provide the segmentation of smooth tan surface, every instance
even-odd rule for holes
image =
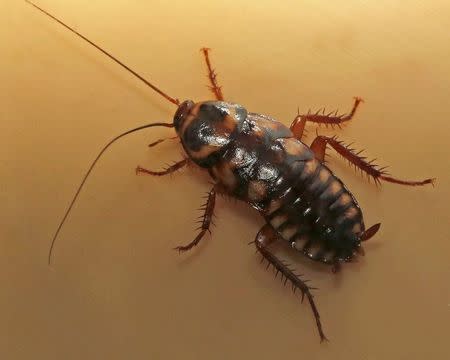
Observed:
[[[49,241],[89,162],[108,139],[126,129],[152,121],[171,121],[175,108],[96,51],[22,1],[2,0],[0,4],[0,119],[1,123],[0,202],[0,359],[449,359],[448,337],[450,332],[449,231],[450,48],[449,33],[450,6],[448,1],[226,1],[79,1],[42,0],[38,3],[96,41],[175,97],[202,100],[210,98],[199,47],[210,46],[226,99],[244,104],[250,111],[266,113],[289,125],[297,111],[322,108],[348,110],[355,94],[366,100],[356,117],[343,131],[319,129],[319,133],[335,133],[390,167],[393,175],[414,179],[437,177],[437,187],[409,188],[386,183],[378,190],[333,155],[330,165],[354,192],[363,208],[367,225],[382,222],[381,231],[366,246],[366,257],[356,264],[346,265],[339,276],[297,255],[291,262],[319,288],[316,299],[330,343],[320,343],[309,307],[272,277],[247,243],[252,240],[263,220],[243,204],[219,200],[214,234],[189,254],[180,256],[170,249],[195,237],[193,222],[204,193],[209,189],[207,176],[198,171],[185,171],[170,178],[135,177],[134,169],[137,164],[155,169],[181,157],[177,142],[169,142],[148,150],[147,143],[172,133],[170,129],[149,130],[125,138],[108,152],[92,175],[56,245],[53,267],[46,264]],[[312,140],[316,129],[311,125],[307,142]]]

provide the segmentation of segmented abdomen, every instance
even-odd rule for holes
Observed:
[[[312,259],[332,264],[338,261],[349,261],[360,242],[359,235],[364,229],[361,210],[352,196],[339,179],[334,176],[329,169],[314,159],[305,162],[303,171],[297,180],[292,182],[292,186],[288,187],[279,198],[268,199],[262,211],[267,222],[272,225],[275,230],[296,249],[302,252]]]
[[[312,259],[332,264],[338,261],[349,261],[360,244],[359,234],[364,230],[362,213],[356,201],[340,180],[324,165],[315,159],[314,155],[308,147],[293,137],[291,131],[282,124],[264,116],[256,114],[249,114],[242,131],[228,147],[221,160],[210,170],[211,174],[225,189],[231,195],[247,202],[260,211],[267,221],[279,234],[295,248]]]

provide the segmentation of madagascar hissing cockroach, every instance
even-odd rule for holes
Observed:
[[[270,245],[279,240],[286,241],[295,249],[311,259],[331,266],[333,272],[338,271],[342,263],[353,261],[358,254],[364,254],[361,244],[371,238],[379,229],[379,223],[366,229],[361,209],[355,198],[340,179],[324,164],[325,151],[328,145],[377,184],[383,181],[404,185],[414,186],[433,184],[433,179],[418,181],[401,180],[391,176],[382,168],[367,159],[335,137],[317,135],[309,147],[301,141],[306,122],[340,127],[344,123],[352,119],[363,99],[356,97],[351,111],[346,115],[320,112],[297,115],[289,128],[268,116],[249,112],[240,104],[226,102],[209,58],[209,48],[201,49],[206,63],[211,90],[216,100],[199,102],[188,100],[182,102],[168,95],[106,51],[49,13],[27,0],[33,6],[99,50],[177,107],[172,123],[152,123],[129,130],[112,139],[100,152],[89,168],[76,192],[53,237],[49,252],[49,264],[55,241],[85,182],[100,157],[110,145],[123,136],[146,128],[159,126],[174,128],[185,152],[184,158],[162,171],[152,171],[137,166],[137,173],[159,176],[171,174],[189,164],[193,164],[208,171],[213,180],[213,185],[207,196],[199,233],[190,244],[176,247],[179,252],[185,252],[196,246],[210,229],[217,194],[222,194],[244,201],[260,212],[266,221],[253,242],[261,255],[285,280],[290,282],[294,291],[298,289],[308,300],[313,312],[321,340],[326,340],[311,291],[311,287],[271,250]],[[150,146],[156,145],[164,140],[158,140]]]

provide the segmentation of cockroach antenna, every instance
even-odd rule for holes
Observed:
[[[118,64],[155,91],[172,103],[178,106],[180,104],[179,100],[168,95],[147,80],[115,57],[107,51],[102,48],[78,32],[74,29],[63,22],[45,10],[41,8],[29,0],[24,0],[26,2],[34,7],[49,17],[57,22],[76,35],[87,42],[94,47]]]
[[[87,179],[96,164],[105,151],[115,142],[121,138],[131,133],[151,127],[161,126],[164,127],[173,127],[173,123],[151,123],[127,131],[115,137],[105,145],[91,164],[83,178],[63,217],[59,224],[57,229],[52,239],[52,240],[48,255],[48,264],[50,265],[54,246],[57,238],[63,226]],[[178,106],[180,103],[178,99],[169,96],[129,67],[105,50],[57,18],[35,4],[28,0],[25,1],[75,34],[93,46],[132,74],[148,86],[172,103]]]
[[[52,264],[51,263],[52,254],[55,243],[60,231],[64,224],[86,181],[96,164],[106,150],[115,142],[121,138],[127,135],[147,128],[159,126],[172,128],[171,127],[175,126],[171,123],[151,123],[149,124],[143,125],[127,131],[115,137],[106,144],[102,149],[94,160],[89,167],[82,180],[65,213],[57,228],[52,240],[48,255],[48,265]]]

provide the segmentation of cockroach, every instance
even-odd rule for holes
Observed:
[[[216,201],[216,194],[223,194],[246,202],[263,216],[266,222],[257,234],[253,242],[257,251],[285,280],[290,282],[294,291],[299,290],[302,295],[302,301],[306,297],[312,309],[321,341],[326,339],[312,293],[312,287],[272,250],[270,245],[278,241],[288,242],[292,248],[311,259],[331,266],[333,272],[337,272],[343,263],[352,261],[359,255],[365,254],[361,244],[373,237],[380,227],[380,222],[366,229],[361,208],[348,188],[323,162],[328,145],[352,165],[370,178],[378,185],[383,181],[410,186],[433,184],[434,178],[417,181],[403,180],[390,176],[388,172],[336,138],[318,135],[308,147],[302,140],[306,123],[340,127],[353,118],[363,99],[356,97],[351,111],[345,115],[320,112],[297,115],[289,127],[266,115],[248,112],[244,106],[224,101],[224,96],[211,63],[208,48],[201,49],[206,63],[211,91],[215,100],[198,102],[187,100],[182,102],[164,92],[102,48],[40,7],[27,0],[30,4],[93,46],[177,107],[172,123],[151,123],[127,131],[117,136],[105,145],[90,166],[67,209],[52,239],[48,259],[49,265],[55,242],[87,178],[102,155],[115,141],[131,133],[152,127],[163,127],[174,128],[184,150],[184,158],[162,171],[153,171],[138,166],[135,172],[155,176],[165,176],[173,173],[189,164],[193,164],[207,171],[213,179],[213,185],[207,195],[198,235],[190,243],[174,248],[180,252],[185,252],[196,246],[210,230]],[[158,140],[149,146],[154,146],[164,140]]]

